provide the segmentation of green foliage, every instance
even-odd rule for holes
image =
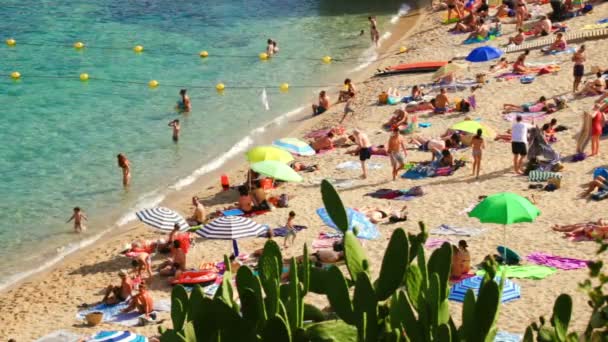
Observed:
[[[346,211],[337,191],[329,181],[323,180],[321,184],[321,191],[323,203],[326,209],[329,216],[337,227],[344,233],[348,230],[348,219]]]

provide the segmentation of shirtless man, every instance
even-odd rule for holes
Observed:
[[[274,52],[274,49],[273,40],[269,38],[267,41],[267,45],[266,52],[267,56],[269,57],[273,56]]]
[[[392,118],[386,123],[385,122],[384,126],[389,129],[398,128],[403,125],[407,125],[408,123],[408,118],[407,114],[404,110],[400,109],[396,109],[394,113]]]
[[[377,26],[377,21],[375,16],[373,17],[369,16],[368,19],[370,23],[370,28],[371,40],[376,46],[376,48],[379,44],[379,36],[380,38],[379,32]]]
[[[116,286],[110,285],[106,288],[106,292],[101,302],[107,305],[113,305],[126,300],[131,296],[133,290],[133,286],[132,281],[125,270],[120,270],[118,274],[121,280],[120,285]]]
[[[320,137],[315,140],[310,144],[313,149],[318,153],[323,150],[328,150],[334,148],[332,140],[334,136],[333,132],[328,132],[326,136],[322,137]]]
[[[153,300],[151,296],[147,290],[147,285],[143,282],[139,287],[139,293],[132,298],[129,304],[126,308],[121,311],[124,313],[128,313],[136,309],[138,313],[145,315],[146,318],[150,317],[150,314],[153,310],[154,305]]]
[[[161,276],[175,276],[178,271],[184,271],[186,268],[186,255],[181,248],[180,241],[176,240],[173,243],[173,247],[171,251],[172,256],[166,261],[160,265],[160,270],[159,272]]]
[[[83,224],[82,220],[88,221],[86,220],[88,220],[85,214],[83,213],[79,207],[74,207],[73,210],[73,214],[70,218],[70,219],[65,222],[68,223],[73,220],[74,220],[74,229],[76,233],[80,233],[85,230],[86,230],[86,226]]]
[[[509,37],[509,42],[508,44],[520,45],[524,42],[525,38],[525,36],[523,28],[519,28],[518,31],[518,33],[513,37]]]
[[[191,102],[186,89],[181,89],[179,94],[180,94],[181,99],[177,104],[177,109],[184,112],[190,112],[191,108]]]
[[[358,146],[359,159],[361,163],[362,171],[362,178],[365,179],[367,178],[367,170],[366,161],[371,158],[371,143],[367,135],[363,133],[357,129],[353,130],[353,135],[355,138],[355,142]]]
[[[573,63],[574,61],[573,74],[574,78],[573,87],[573,93],[577,92],[583,76],[584,76],[584,64],[586,60],[585,49],[585,45],[581,45],[581,46],[575,53],[572,58]]]
[[[446,94],[446,89],[441,87],[440,94],[437,95],[433,104],[434,108],[434,113],[441,114],[443,114],[447,112],[449,103],[449,100]]]
[[[178,142],[179,138],[180,126],[179,120],[177,119],[175,119],[168,124],[169,127],[172,127],[172,138],[174,142]]]
[[[194,225],[199,225],[204,223],[206,217],[205,208],[197,196],[193,196],[195,197],[192,197],[192,204],[194,207],[194,211],[192,216],[190,219],[190,223],[194,223]]]
[[[319,115],[325,112],[329,109],[330,105],[330,101],[329,97],[324,90],[319,93],[318,104],[313,104],[312,106],[313,116]]]
[[[551,32],[552,28],[552,23],[548,16],[544,15],[543,15],[538,22],[537,22],[532,30],[534,36],[540,36],[538,35],[547,36]]]
[[[460,6],[457,2],[457,0],[447,0],[446,2],[448,10],[447,17],[447,22],[450,22],[452,17],[452,12],[455,11],[456,13],[456,17],[459,18],[463,18],[463,14],[461,11]]]
[[[130,171],[130,163],[129,161],[124,154],[121,153],[117,155],[118,166],[122,169],[123,181],[123,186],[126,187],[129,185],[131,176]]]
[[[405,164],[405,160],[407,153],[404,142],[399,133],[399,128],[394,128],[390,137],[387,144],[388,148],[387,151],[389,155],[392,167],[392,173],[393,181],[395,181],[397,177],[399,170],[403,169]],[[403,153],[400,152],[403,151]]]

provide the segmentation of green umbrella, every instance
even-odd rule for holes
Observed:
[[[256,172],[274,179],[291,182],[301,182],[302,178],[297,172],[287,165],[279,161],[267,160],[251,164],[251,169]]]
[[[468,215],[472,217],[478,218],[481,223],[494,223],[503,225],[505,248],[506,246],[506,225],[515,223],[528,222],[533,222],[540,212],[530,201],[523,197],[513,193],[505,192],[492,195],[487,197],[476,206]]]

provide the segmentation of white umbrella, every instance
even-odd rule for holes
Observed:
[[[178,213],[170,209],[163,207],[155,207],[157,208],[145,209],[140,211],[136,213],[137,218],[144,223],[154,228],[165,231],[172,231],[176,223],[180,225],[180,230],[185,230],[189,228],[189,226],[185,219]]]

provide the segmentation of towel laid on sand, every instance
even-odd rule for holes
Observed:
[[[534,252],[527,256],[527,260],[536,264],[548,266],[564,270],[572,270],[577,269],[586,268],[588,261],[586,260],[571,258],[557,256],[546,253],[540,252]]]
[[[537,170],[533,170],[529,172],[528,178],[529,182],[541,182],[546,181],[551,178],[555,178],[560,179],[562,178],[562,175],[559,173],[547,171]]]
[[[312,248],[315,249],[328,249],[333,248],[334,243],[342,240],[342,238],[331,238],[327,239],[314,239],[312,243]]]
[[[466,236],[473,237],[482,234],[486,229],[478,228],[459,227],[443,224],[436,228],[432,230],[428,233],[432,234],[439,235],[447,235]]]
[[[137,326],[139,323],[139,318],[141,314],[137,312],[124,313],[120,312],[128,306],[127,300],[114,305],[99,304],[81,311],[76,314],[76,318],[81,321],[84,320],[86,315],[93,312],[103,312],[103,322],[108,322],[115,323],[127,326]],[[154,307],[154,311],[170,311],[171,305],[169,300],[160,300],[155,302]]]
[[[273,235],[276,237],[283,237],[287,235],[288,229],[285,227],[281,227],[273,229]],[[296,225],[294,225],[294,227],[296,231],[300,231],[307,228],[306,226]],[[266,237],[266,233],[263,233],[264,234],[259,236],[261,237]]]
[[[521,116],[523,121],[525,121],[529,122],[534,120],[537,121],[545,118],[550,115],[546,112],[533,112],[535,113],[527,112],[511,112],[513,113],[504,114],[503,117],[504,120],[512,122],[515,121],[515,120],[517,116]]]
[[[519,334],[515,334],[503,331],[498,331],[498,332],[495,337],[494,342],[518,342],[522,341],[523,337],[523,335]]]
[[[428,249],[436,249],[440,247],[445,243],[447,242],[450,243],[450,241],[445,239],[432,238],[428,238],[425,243],[425,245],[424,247]]]
[[[345,170],[343,169],[352,170],[360,170],[361,168],[361,163],[358,161],[348,161],[341,163],[336,166],[336,169],[340,169]],[[368,162],[366,167],[370,170],[374,170],[381,169],[384,165],[380,163]]]
[[[550,267],[539,265],[513,265],[509,266],[500,266],[496,274],[502,274],[503,271],[506,271],[506,277],[509,278],[537,279],[543,279],[555,273],[557,269]],[[478,270],[475,275],[483,276],[486,272],[483,270]]]
[[[76,342],[80,341],[82,336],[65,330],[58,330],[41,337],[33,342]]]

